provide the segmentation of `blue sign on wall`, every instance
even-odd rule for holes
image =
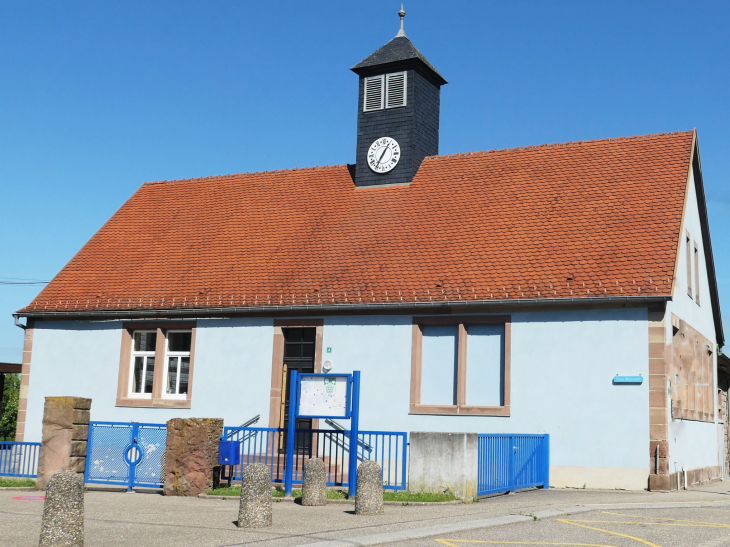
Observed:
[[[627,384],[632,385],[641,385],[643,382],[643,378],[641,375],[635,376],[622,376],[616,375],[613,379],[613,385],[625,385]]]

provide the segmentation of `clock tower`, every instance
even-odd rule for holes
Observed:
[[[425,157],[438,154],[439,132],[440,86],[448,83],[415,47],[405,35],[403,24],[405,13],[402,6],[399,15],[401,19],[399,32],[396,37],[350,69],[359,75],[358,123],[355,182],[357,187],[399,184],[410,184]]]

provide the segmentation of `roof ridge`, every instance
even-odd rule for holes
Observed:
[[[651,134],[603,138],[577,141],[569,141],[553,143],[546,143],[535,145],[521,146],[509,148],[484,150],[428,156],[424,160],[432,160],[442,158],[448,158],[496,153],[515,152],[540,148],[555,147],[613,141],[634,140],[645,139],[670,135],[691,134],[695,131],[695,129],[683,131],[679,130],[674,132],[666,132]]]
[[[447,158],[497,153],[516,152],[540,148],[555,147],[616,141],[645,139],[670,135],[691,134],[696,130],[690,130],[629,136],[613,137],[606,138],[541,144],[499,149],[482,150],[432,156],[427,156],[424,160],[431,160],[441,158]],[[167,184],[185,182],[209,180],[223,180],[235,177],[243,177],[267,174],[287,173],[298,171],[307,171],[346,168],[348,164],[336,164],[323,166],[299,167],[284,169],[216,175],[209,176],[144,182],[143,185]]]
[[[228,179],[236,177],[243,177],[267,174],[286,173],[297,171],[307,171],[322,170],[340,168],[346,168],[348,164],[337,164],[333,165],[321,166],[301,167],[253,172],[234,173],[221,175],[215,175],[200,177],[154,181],[145,181],[142,186],[148,185],[167,184],[185,182],[209,180],[222,179]]]

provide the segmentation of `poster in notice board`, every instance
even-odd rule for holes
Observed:
[[[302,417],[333,418],[348,418],[347,402],[348,382],[348,375],[317,375],[311,376],[303,375],[300,380],[300,395],[298,415]]]

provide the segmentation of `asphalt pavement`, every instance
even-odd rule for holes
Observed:
[[[87,546],[225,546],[242,545],[332,547],[367,545],[385,545],[475,547],[482,545],[561,545],[617,547],[646,545],[658,547],[690,546],[713,547],[730,546],[730,483],[724,482],[693,490],[669,493],[558,489],[525,491],[491,498],[475,503],[439,505],[387,505],[383,515],[371,517],[354,516],[352,503],[331,503],[324,507],[303,507],[291,502],[274,503],[274,524],[270,529],[242,530],[236,527],[238,504],[235,500],[166,497],[155,494],[108,492],[87,492],[85,496],[85,530]],[[0,541],[1,545],[34,546],[38,544],[43,501],[14,499],[43,493],[10,491],[0,491]]]

